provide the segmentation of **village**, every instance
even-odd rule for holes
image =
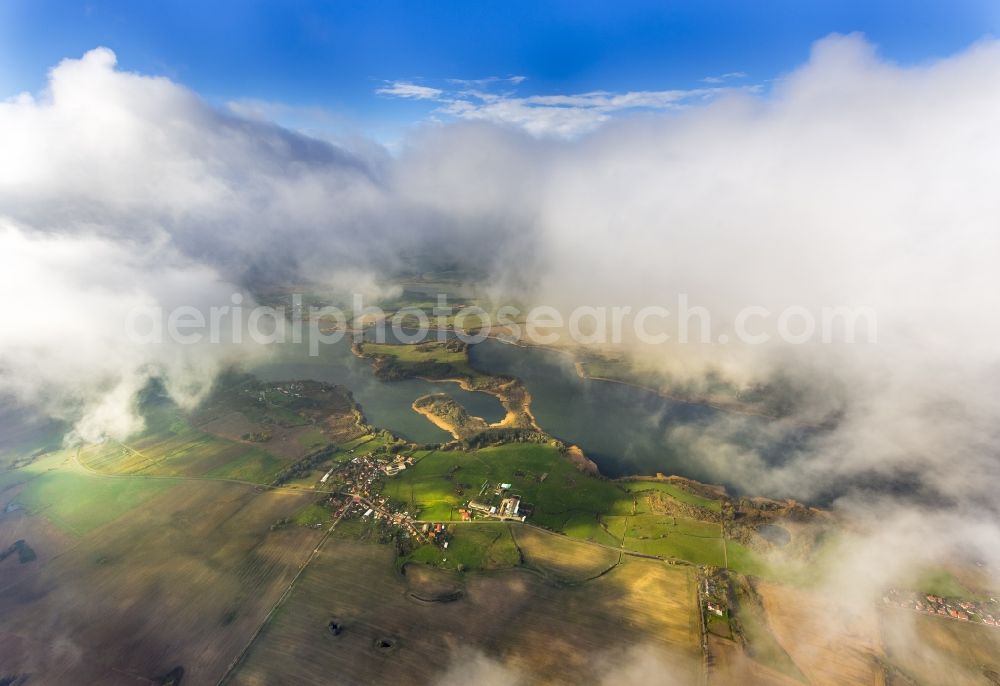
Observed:
[[[389,526],[399,529],[406,536],[412,536],[416,541],[425,542],[429,537],[415,525],[415,520],[409,512],[394,510],[387,498],[379,493],[383,476],[393,476],[413,464],[413,456],[370,453],[353,457],[345,462],[333,465],[319,480],[320,485],[342,484],[344,490],[335,492],[339,495],[349,498],[349,505],[342,510],[341,516],[349,517],[357,513],[361,518],[384,522]]]
[[[445,522],[421,521],[408,511],[401,509],[381,492],[385,477],[395,476],[414,464],[414,456],[389,452],[382,448],[333,464],[314,486],[319,490],[326,490],[331,493],[330,506],[338,518],[357,518],[381,524],[388,535],[397,535],[416,544],[432,544],[446,551],[451,539],[451,527]],[[512,492],[512,483],[505,482],[494,484],[485,481],[479,489],[478,495],[456,511],[462,521],[470,521],[477,518],[524,522],[533,511],[533,505],[523,502],[521,495]]]
[[[320,487],[329,484],[340,483],[353,493],[367,497],[372,496],[378,492],[381,485],[382,476],[394,476],[413,464],[414,458],[400,454],[379,454],[375,452],[370,452],[364,455],[352,457],[346,462],[334,464],[319,480]]]
[[[397,509],[390,500],[379,492],[383,477],[395,475],[412,465],[414,460],[412,456],[384,454],[370,452],[333,466],[320,479],[319,484],[342,483],[344,491],[336,491],[331,500],[336,516],[343,518],[357,518],[379,523],[405,540],[409,539],[418,544],[432,544],[444,549],[448,548],[451,536],[449,529],[445,523],[420,522],[408,511]],[[337,496],[344,497],[341,502]]]
[[[1000,602],[991,597],[988,602],[980,602],[947,598],[932,594],[890,589],[883,598],[884,604],[927,614],[936,615],[960,621],[978,622],[989,626],[1000,627]]]

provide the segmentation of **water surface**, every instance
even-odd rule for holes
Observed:
[[[393,432],[417,443],[436,443],[450,441],[452,437],[412,409],[412,402],[420,396],[432,393],[446,393],[463,406],[469,414],[481,417],[488,422],[496,422],[503,418],[505,411],[496,397],[485,393],[465,391],[454,383],[433,383],[416,379],[388,382],[379,381],[373,374],[370,361],[357,358],[351,351],[349,337],[334,344],[320,346],[319,357],[309,357],[306,345],[287,344],[276,349],[273,358],[249,370],[264,381],[280,381],[307,379],[342,385],[350,389],[355,399],[361,406],[369,423]]]
[[[550,350],[518,347],[490,339],[469,348],[471,364],[484,372],[518,376],[532,395],[532,410],[542,429],[566,442],[579,445],[606,476],[673,474],[727,486],[735,494],[747,491],[725,464],[707,464],[672,432],[682,430],[692,439],[717,428],[717,420],[724,419],[728,430],[725,439],[739,448],[746,448],[763,457],[768,467],[779,466],[805,437],[795,434],[775,440],[769,439],[767,419],[729,413],[704,405],[675,401],[642,389],[618,383],[579,378],[569,356]],[[429,393],[448,393],[471,414],[492,422],[502,419],[505,410],[493,395],[464,391],[455,383],[434,383],[413,379],[386,383],[375,378],[370,363],[351,354],[349,338],[335,344],[321,346],[319,357],[308,357],[305,345],[285,345],[278,349],[273,359],[250,370],[266,381],[312,379],[347,386],[361,405],[369,422],[419,443],[435,443],[449,441],[451,436],[414,411],[410,405],[416,398]]]
[[[738,493],[740,488],[716,468],[700,463],[690,450],[670,440],[670,431],[684,427],[691,436],[706,430],[719,419],[728,419],[737,427],[730,436],[759,450],[764,419],[733,414],[704,405],[680,402],[633,386],[594,379],[581,379],[577,374],[570,356],[550,350],[520,347],[490,339],[470,348],[470,358],[477,369],[497,374],[510,374],[522,378],[532,397],[532,410],[541,427],[557,438],[580,446],[606,476],[614,477],[662,472],[725,485]],[[780,446],[764,446],[764,452],[778,454]]]

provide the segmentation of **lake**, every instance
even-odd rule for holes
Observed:
[[[564,441],[578,445],[598,466],[603,474],[612,477],[660,472],[687,476],[697,479],[709,476],[698,464],[693,463],[664,440],[668,430],[673,426],[706,424],[720,412],[708,406],[673,401],[654,393],[623,384],[580,378],[575,372],[572,357],[550,350],[514,346],[490,339],[470,349],[470,358],[475,367],[487,372],[513,375],[522,378],[532,396],[532,410],[539,424],[548,432]]]
[[[470,347],[470,362],[484,372],[517,376],[523,380],[532,397],[532,411],[543,430],[566,442],[580,446],[606,476],[649,475],[661,472],[724,485],[739,494],[747,487],[718,465],[705,465],[690,449],[667,436],[675,428],[692,428],[695,435],[708,431],[711,424],[722,417],[732,429],[727,440],[751,448],[770,465],[780,465],[784,455],[794,454],[800,435],[768,443],[766,419],[729,413],[704,405],[679,402],[642,389],[617,383],[579,378],[569,356],[550,350],[520,347],[489,339]],[[505,415],[501,404],[493,395],[462,390],[457,384],[410,380],[384,382],[375,378],[370,363],[351,354],[349,337],[335,344],[321,346],[319,357],[308,357],[305,345],[283,345],[271,360],[250,370],[267,382],[308,378],[349,387],[370,423],[422,444],[451,441],[451,436],[414,411],[410,405],[416,398],[429,393],[447,393],[471,414],[495,423]]]
[[[733,493],[745,493],[747,488],[731,465],[724,463],[706,464],[698,452],[668,435],[673,429],[686,429],[690,440],[709,435],[737,452],[744,450],[760,458],[766,467],[778,467],[796,455],[814,433],[810,429],[773,431],[772,420],[669,399],[656,393],[620,383],[579,378],[570,356],[549,349],[521,347],[489,339],[469,349],[473,366],[483,371],[517,376],[523,380],[532,396],[532,410],[540,426],[555,437],[579,446],[606,476],[652,475],[659,472],[726,486]]]
[[[438,443],[452,440],[451,435],[436,426],[412,409],[411,404],[418,397],[432,393],[446,393],[463,406],[469,414],[481,417],[489,422],[499,421],[506,414],[497,397],[485,393],[465,391],[454,383],[435,383],[414,379],[384,383],[374,376],[370,361],[357,358],[350,350],[350,337],[341,341],[333,344],[320,346],[320,356],[310,358],[306,345],[287,344],[276,349],[273,358],[248,370],[266,381],[283,381],[301,379],[311,379],[347,387],[361,406],[368,421],[376,427],[387,429],[417,443]]]

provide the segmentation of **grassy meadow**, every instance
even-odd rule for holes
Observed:
[[[712,512],[720,512],[722,502],[688,492],[675,484],[651,481],[607,481],[579,471],[554,446],[539,444],[508,444],[472,451],[438,451],[424,456],[413,466],[387,481],[383,493],[422,520],[450,522],[460,520],[459,509],[470,500],[478,497],[483,484],[511,483],[524,502],[535,506],[530,523],[577,538],[636,552],[722,567],[727,565],[727,553],[720,523],[655,512],[649,500],[651,494],[664,495]],[[750,549],[733,542],[727,543],[735,551],[728,565],[738,571],[766,572],[767,568]]]
[[[444,549],[431,544],[422,545],[407,556],[406,561],[418,562],[432,565],[439,568],[461,571],[479,571],[510,568],[520,565],[520,555],[511,533],[511,525],[498,522],[452,524],[451,535],[448,548]]]

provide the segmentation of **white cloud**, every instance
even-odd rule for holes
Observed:
[[[376,93],[382,95],[407,99],[416,99],[420,100],[429,99],[438,99],[444,92],[439,89],[401,81],[394,81],[385,86],[376,89]]]
[[[57,65],[44,92],[0,102],[0,392],[73,421],[79,436],[124,435],[139,427],[134,407],[137,390],[156,377],[181,404],[195,404],[218,370],[259,350],[235,345],[143,346],[122,339],[123,322],[132,307],[219,306],[249,285],[312,279],[386,295],[384,273],[434,260],[484,275],[488,291],[558,306],[664,304],[681,292],[725,323],[745,306],[871,305],[879,315],[878,345],[675,345],[640,352],[677,378],[699,383],[709,369],[739,381],[792,378],[805,393],[796,416],[769,426],[773,438],[788,437],[806,420],[828,419],[831,428],[816,441],[785,445],[776,463],[745,437],[745,422],[731,415],[708,426],[674,429],[663,441],[689,448],[691,459],[755,491],[813,498],[836,480],[847,493],[837,504],[851,518],[826,583],[838,600],[870,608],[873,593],[919,565],[972,556],[1000,566],[1000,526],[995,493],[1000,477],[1000,222],[1000,134],[999,41],[985,41],[951,57],[909,68],[887,63],[860,37],[833,36],[816,44],[809,60],[764,95],[747,88],[520,96],[481,85],[429,97],[455,123],[417,130],[393,158],[369,142],[330,144],[271,125],[266,108],[216,110],[174,82],[117,71],[113,53],[102,49]],[[500,662],[476,656],[444,675],[445,684],[473,678],[524,679]],[[650,657],[612,675],[636,683],[670,672]],[[898,481],[908,497],[863,488],[876,478]]]
[[[442,107],[442,111],[462,119],[483,121],[520,128],[533,135],[573,138],[594,130],[617,115],[629,112],[674,110],[734,91],[726,89],[706,88],[686,90],[640,91],[617,93],[603,91],[566,95],[539,95],[520,97],[473,93],[451,100]]]
[[[715,76],[708,76],[701,79],[702,82],[712,84],[720,84],[732,80],[740,80],[748,77],[747,72],[738,71],[734,71]]]
[[[809,392],[801,420],[828,415],[836,425],[820,440],[784,451],[780,465],[769,465],[762,453],[728,439],[738,427],[724,425],[669,436],[751,487],[809,496],[835,478],[862,484],[873,476],[905,478],[919,493],[938,492],[932,501],[947,529],[931,549],[996,540],[995,484],[1000,480],[1000,353],[999,200],[994,181],[1000,177],[1000,95],[991,85],[1000,69],[1000,42],[987,41],[946,59],[908,69],[885,62],[861,38],[837,36],[818,42],[809,60],[766,94],[711,90],[525,96],[464,90],[432,101],[461,121],[414,132],[396,159],[367,146],[336,146],[211,107],[171,81],[116,71],[112,53],[98,50],[55,67],[46,93],[0,103],[0,204],[5,218],[0,267],[5,318],[0,344],[3,390],[78,418],[82,432],[128,431],[128,403],[144,377],[160,375],[181,399],[198,397],[195,377],[208,378],[228,357],[211,351],[137,349],[114,340],[123,311],[133,303],[222,302],[234,286],[320,277],[333,282],[339,272],[376,293],[383,286],[366,275],[413,263],[412,254],[488,274],[497,288],[519,284],[521,298],[559,305],[669,303],[680,292],[727,322],[744,306],[871,305],[879,316],[880,344],[872,346],[673,346],[657,352],[657,363],[680,377],[698,380],[710,368],[742,381],[789,375]],[[895,522],[911,541],[936,532],[911,525],[925,513],[871,497],[876,503],[844,502],[858,517]]]
[[[687,678],[701,668],[688,656],[665,649],[662,644],[636,644],[626,650],[613,653],[595,653],[588,656],[592,683],[602,686],[675,686],[685,683]],[[532,682],[533,675],[474,649],[464,648],[456,652],[450,665],[434,682],[434,686],[459,686],[472,683],[484,686],[520,686]]]
[[[461,79],[455,78],[447,79],[448,83],[459,85],[469,88],[481,88],[491,86],[498,83],[508,83],[512,85],[517,85],[525,81],[528,77],[521,75],[513,75],[515,76],[499,77],[494,76],[477,79]]]
[[[0,331],[0,390],[22,402],[41,407],[51,415],[75,422],[75,435],[93,441],[108,433],[121,439],[143,426],[134,409],[135,397],[151,378],[161,379],[170,395],[183,407],[192,407],[209,389],[216,373],[224,366],[259,351],[225,342],[192,346],[139,344],[129,341],[125,324],[132,312],[186,305],[202,308],[227,301],[240,288],[225,281],[212,270],[163,249],[150,250],[92,235],[34,234],[0,218],[0,290],[3,294],[3,326]]]
[[[614,116],[628,112],[673,110],[701,101],[733,92],[731,88],[703,88],[683,90],[641,91],[620,92],[598,91],[574,94],[544,94],[518,96],[511,92],[495,92],[489,89],[499,84],[518,85],[526,79],[522,75],[504,78],[492,77],[474,80],[450,79],[450,83],[463,86],[462,90],[450,91],[396,82],[391,87],[376,89],[377,94],[431,100],[440,104],[437,112],[459,119],[488,122],[520,129],[539,137],[573,138],[591,132]],[[755,92],[755,85],[734,90]]]
[[[395,259],[385,247],[408,243],[395,229],[399,221],[379,178],[387,156],[369,143],[350,150],[284,130],[272,124],[214,110],[195,95],[168,80],[117,71],[113,52],[102,48],[53,68],[47,89],[37,97],[22,96],[0,104],[0,275],[4,324],[0,336],[0,392],[77,422],[77,431],[91,439],[104,431],[121,436],[140,425],[132,407],[134,393],[150,378],[161,378],[177,401],[188,405],[203,394],[218,368],[253,351],[217,346],[131,345],[123,336],[125,315],[134,307],[228,305],[230,294],[248,284],[279,283],[289,278],[335,277],[342,268],[363,275],[385,254],[384,266]]]
[[[679,292],[708,309],[719,326],[732,321],[743,306],[763,306],[776,313],[789,306],[869,306],[878,314],[878,345],[676,345],[644,352],[677,377],[697,379],[708,368],[745,382],[780,373],[807,387],[810,402],[798,404],[802,420],[836,417],[838,429],[807,445],[784,450],[779,465],[770,465],[761,451],[734,443],[738,427],[721,425],[681,437],[720,477],[737,475],[748,488],[811,498],[835,481],[861,486],[874,477],[904,481],[924,494],[935,491],[975,507],[987,506],[1000,473],[1000,352],[1000,280],[995,266],[1000,256],[1000,200],[992,180],[1000,177],[999,94],[988,85],[1000,69],[1000,42],[986,41],[948,59],[907,68],[885,62],[860,36],[837,36],[818,42],[808,63],[791,73],[769,94],[711,100],[667,117],[609,118],[594,132],[567,143],[543,143],[486,125],[435,129],[402,162],[406,193],[467,225],[520,226],[507,275],[530,283],[523,297],[560,306],[672,304]],[[569,130],[608,115],[585,106],[585,122],[560,120],[581,113],[581,108],[549,112],[545,128]],[[489,105],[508,109],[498,120],[523,116],[516,104],[502,100]],[[571,103],[606,102],[610,96],[596,93]],[[785,436],[799,425],[791,422],[772,428]]]

